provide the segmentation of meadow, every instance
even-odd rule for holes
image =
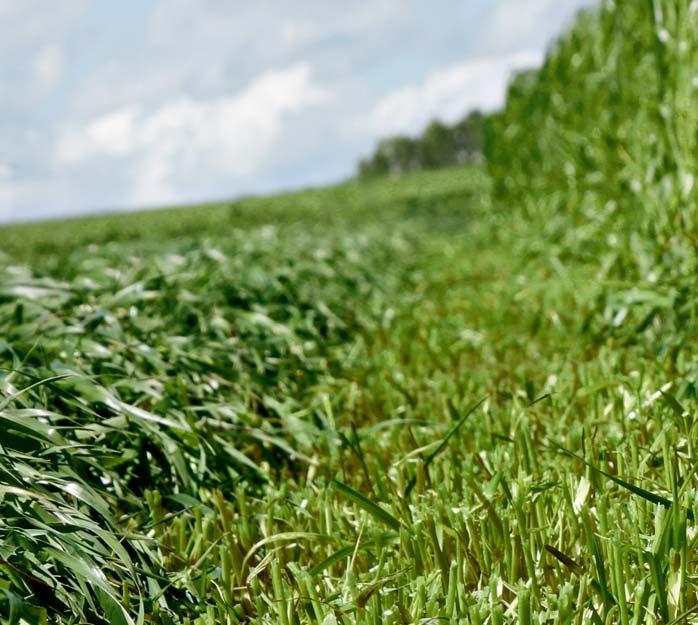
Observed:
[[[696,402],[698,395],[698,246],[694,184],[697,95],[685,85],[697,49],[695,6],[686,0],[605,3],[601,10],[583,15],[549,52],[544,68],[515,78],[505,107],[488,126],[486,167],[459,167],[206,206],[0,228],[0,613],[2,623],[213,625],[218,623],[404,625],[420,623],[531,624],[689,623],[698,621]]]

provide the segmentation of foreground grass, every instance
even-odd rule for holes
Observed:
[[[437,623],[609,623],[682,622],[696,612],[696,476],[694,411],[696,394],[695,327],[665,325],[667,315],[685,293],[608,274],[616,257],[629,251],[611,246],[589,255],[589,242],[607,234],[603,221],[572,229],[565,215],[539,222],[488,206],[486,178],[477,170],[454,170],[368,186],[281,196],[241,210],[236,227],[219,234],[215,225],[173,232],[169,213],[147,214],[145,234],[133,235],[135,215],[100,220],[115,241],[91,246],[87,227],[78,245],[59,244],[49,233],[90,222],[15,227],[0,234],[10,239],[0,294],[2,421],[0,556],[3,621],[37,623]],[[315,203],[345,194],[347,200],[322,211]],[[17,233],[26,235],[27,249],[21,250]],[[283,206],[289,212],[273,226]]]

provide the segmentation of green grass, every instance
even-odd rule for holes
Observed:
[[[2,571],[5,621],[80,623],[412,623],[459,619],[465,622],[670,622],[695,608],[695,427],[696,364],[690,352],[641,340],[635,325],[646,309],[667,306],[677,294],[648,294],[602,275],[617,250],[598,258],[576,257],[555,241],[562,224],[553,221],[544,231],[519,214],[495,209],[489,204],[487,180],[479,170],[453,170],[399,181],[404,194],[354,218],[352,228],[330,208],[324,221],[295,194],[269,200],[275,212],[287,205],[288,221],[272,226],[263,217],[263,201],[224,234],[208,230],[170,239],[166,224],[131,240],[42,252],[41,241],[55,226],[24,226],[32,241],[34,271],[9,262],[4,270],[0,324],[3,329]],[[366,187],[368,198],[394,195],[396,180]],[[363,187],[354,187],[353,203],[364,206]],[[637,310],[618,314],[633,296]],[[599,296],[618,308],[597,309]]]
[[[5,254],[5,263],[9,260],[59,264],[68,252],[85,245],[124,242],[157,243],[174,239],[229,236],[241,230],[266,225],[285,228],[297,225],[303,228],[345,227],[358,222],[391,222],[397,216],[413,217],[419,213],[423,204],[446,206],[452,200],[463,199],[462,193],[479,192],[482,185],[467,183],[485,179],[480,171],[451,168],[434,172],[414,174],[407,178],[397,178],[361,183],[354,181],[327,188],[311,189],[268,197],[250,197],[231,202],[193,207],[163,209],[114,215],[106,215],[49,222],[26,223],[4,226],[0,232],[0,254]]]
[[[654,38],[659,18],[673,41],[689,36],[682,18],[696,19],[687,2],[618,3],[584,19],[551,52],[543,70],[512,87],[507,107],[490,128],[489,176],[479,169],[455,169],[205,207],[11,227],[1,230],[0,309],[0,616],[7,623],[211,625],[222,623],[303,624],[542,623],[691,623],[698,613],[697,490],[698,306],[693,191],[674,183],[693,168],[690,149],[677,161],[670,127],[652,149],[643,143],[655,127],[657,99],[689,130],[691,117],[677,82],[687,68],[665,52],[659,73]],[[627,159],[651,168],[640,191],[628,176]],[[619,107],[591,87],[615,78]],[[575,64],[574,80],[562,71]]]

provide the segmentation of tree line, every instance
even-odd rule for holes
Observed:
[[[380,140],[372,155],[360,161],[358,165],[358,179],[367,179],[389,175],[397,175],[411,171],[431,169],[452,165],[479,161],[482,157],[486,121],[487,116],[479,111],[473,111],[451,126],[437,120],[432,121],[418,137],[411,137],[400,135],[393,136]]]

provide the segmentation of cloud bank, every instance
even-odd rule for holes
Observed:
[[[327,95],[313,82],[310,66],[305,62],[285,69],[269,71],[257,78],[240,93],[206,99],[181,96],[146,113],[135,107],[127,107],[108,112],[79,125],[68,125],[60,129],[56,150],[56,162],[67,167],[78,167],[92,160],[105,158],[127,163],[132,177],[132,201],[147,204],[178,201],[178,194],[187,192],[187,185],[191,183],[191,173],[203,169],[210,176],[227,176],[232,179],[251,174],[269,159],[286,117],[323,101]]]
[[[517,70],[537,66],[542,62],[542,51],[527,50],[499,57],[478,58],[438,69],[432,72],[422,81],[405,86],[380,98],[370,113],[366,125],[368,129],[376,133],[416,132],[434,118],[451,123],[461,118],[465,112],[477,108],[483,111],[493,111],[503,104],[510,75]]]

